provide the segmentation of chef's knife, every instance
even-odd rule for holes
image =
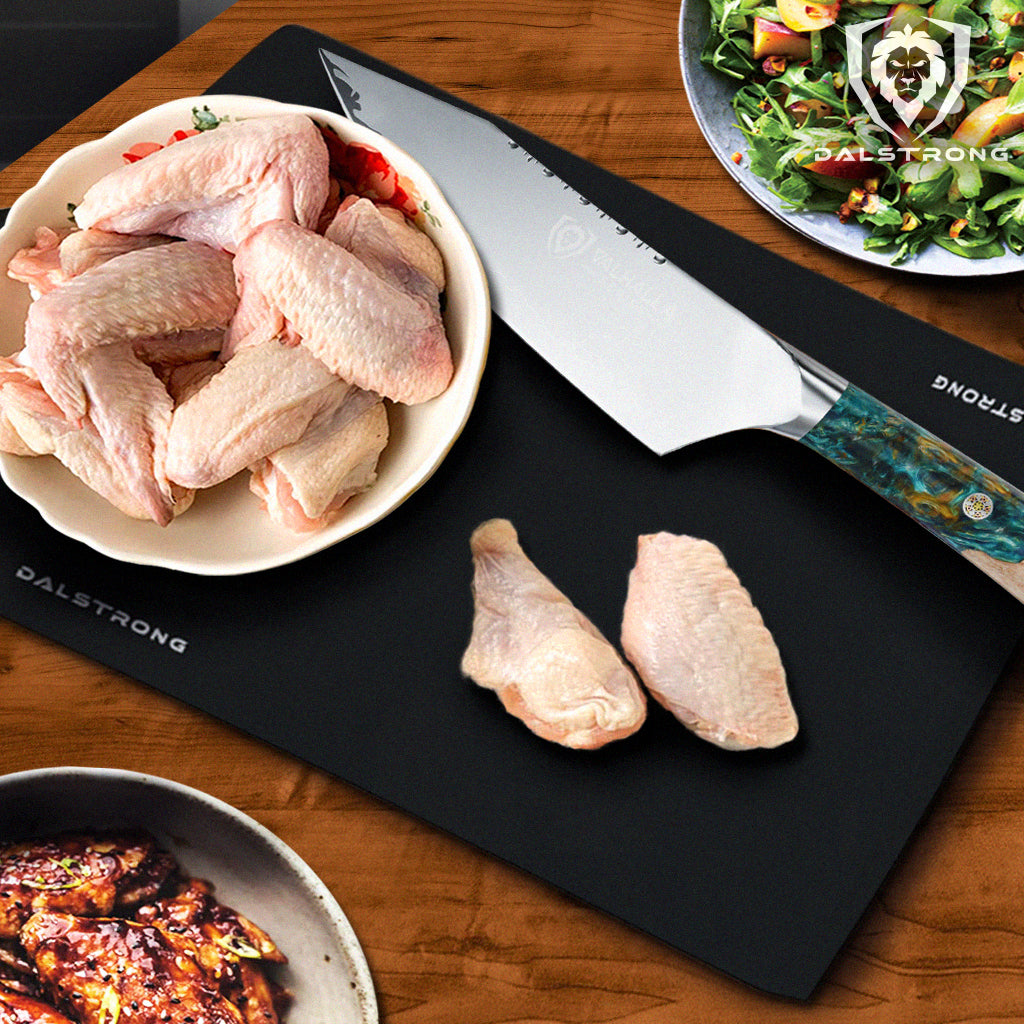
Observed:
[[[435,180],[476,245],[488,277],[494,313],[603,410],[655,452],[662,455],[697,441],[742,428],[765,428],[802,442],[871,487],[1024,601],[1024,494],[969,458],[765,330],[651,248],[545,167],[521,144],[488,119],[321,49],[322,60],[345,116],[380,132],[415,157]]]

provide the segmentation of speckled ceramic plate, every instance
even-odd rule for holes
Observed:
[[[378,1011],[368,966],[354,931],[330,892],[299,856],[264,827],[231,806],[201,792],[165,779],[116,769],[61,767],[21,772],[0,777],[0,842],[77,828],[140,827],[152,833],[190,875],[211,881],[217,898],[263,927],[289,959],[287,965],[273,965],[275,978],[293,993],[294,1001],[286,1016],[286,1024],[377,1024]]]
[[[780,201],[767,187],[764,181],[731,159],[733,153],[746,153],[746,140],[735,124],[731,101],[735,88],[734,82],[701,63],[700,55],[711,22],[707,0],[683,0],[679,21],[679,48],[682,77],[692,111],[707,142],[725,169],[754,200],[788,226],[818,243],[867,263],[907,272],[957,277],[998,275],[1024,270],[1024,258],[1011,253],[988,260],[965,259],[935,245],[895,267],[890,265],[891,254],[864,250],[863,243],[867,233],[861,225],[849,223],[842,225],[832,213],[796,212],[785,210]]]
[[[432,179],[412,157],[374,132],[335,113],[248,96],[205,95],[174,100],[135,117],[101,139],[76,147],[56,160],[34,187],[15,202],[0,233],[0,263],[4,268],[16,250],[32,243],[36,226],[67,227],[68,203],[79,201],[86,188],[104,174],[123,164],[123,152],[140,141],[163,143],[176,130],[192,126],[192,108],[207,106],[218,116],[249,117],[292,111],[304,113],[334,129],[344,139],[376,146],[429,206],[432,215],[421,224],[443,254],[447,278],[444,318],[455,364],[454,378],[442,396],[416,406],[389,405],[391,437],[378,466],[378,481],[368,490],[348,502],[336,522],[315,533],[297,534],[273,523],[249,491],[247,472],[197,494],[195,504],[167,527],[131,519],[116,510],[51,457],[33,458],[0,453],[0,475],[12,490],[34,506],[52,527],[111,557],[128,562],[160,566],[205,575],[229,575],[256,571],[296,561],[350,537],[384,517],[416,491],[438,468],[468,420],[485,363],[490,331],[490,304],[485,274],[471,241]],[[28,287],[4,275],[0,275],[0,353],[11,354],[22,347],[24,322],[30,299]]]

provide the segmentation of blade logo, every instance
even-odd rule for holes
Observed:
[[[665,300],[658,282],[632,270],[605,248],[596,244],[597,236],[573,216],[563,215],[555,223],[549,233],[546,246],[549,253],[557,258],[568,258],[588,254],[582,265],[590,275],[601,277],[605,282],[626,290],[641,304],[638,308],[650,321],[669,324],[678,318],[678,309],[674,302]],[[655,263],[662,266],[665,262],[664,258],[655,254]]]
[[[874,124],[904,143],[917,140],[945,118],[956,106],[967,80],[971,31],[969,26],[922,16],[895,27],[888,17],[847,26],[845,30],[848,54],[850,84]],[[901,123],[894,126],[885,119],[876,106],[872,88],[889,103]],[[948,38],[953,42],[952,75],[947,64],[941,40]],[[926,126],[915,134],[911,126],[924,114],[931,117]],[[876,39],[871,33],[883,27],[882,37]]]
[[[584,252],[592,246],[596,240],[595,236],[578,221],[567,215],[563,215],[553,226],[548,236],[547,247],[549,253],[555,257],[562,258],[574,256]]]

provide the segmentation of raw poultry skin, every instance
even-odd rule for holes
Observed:
[[[165,234],[200,242],[234,253],[256,226],[268,220],[285,219],[313,229],[328,197],[328,150],[318,127],[306,115],[286,114],[222,123],[216,128],[185,139],[105,175],[89,188],[74,213],[78,226],[129,234]]]
[[[173,240],[163,235],[132,236],[103,231],[98,229],[76,230],[63,229],[59,231],[44,226],[36,229],[34,246],[20,249],[9,261],[7,273],[10,278],[27,283],[34,299],[92,268],[116,256],[139,249],[167,243]]]
[[[173,859],[158,847],[153,837],[144,832],[88,834],[66,833],[50,838],[13,843],[0,848],[0,938],[15,938],[25,921],[35,912],[52,910],[80,914],[108,914],[154,896],[175,867]]]
[[[173,400],[144,358],[162,362],[202,359],[227,325],[237,304],[230,256],[197,242],[177,242],[130,252],[104,262],[39,298],[30,307],[26,321],[24,359],[36,372],[45,391],[72,425],[81,425],[87,414],[103,440],[110,462],[129,483],[129,491],[155,522],[165,525],[175,515],[175,495],[163,467]]]
[[[200,488],[215,486],[283,446],[298,441],[317,412],[349,389],[349,385],[334,375],[306,349],[273,339],[240,351],[174,410],[167,439],[166,470],[168,477],[183,487]]]
[[[453,373],[451,353],[438,307],[420,296],[405,292],[377,274],[340,245],[291,223],[276,220],[259,226],[238,251],[234,265],[241,298],[224,347],[227,358],[242,348],[288,332],[343,380],[395,401],[412,404],[429,400],[446,389]]]
[[[56,1006],[83,1024],[109,1024],[115,1018],[139,1024],[246,1024],[240,1010],[223,996],[195,958],[195,947],[189,940],[158,927],[121,918],[79,917],[70,914],[42,912],[32,915],[21,930],[21,942],[35,964],[45,991]]]
[[[639,537],[636,564],[630,574],[622,627],[622,648],[652,696],[698,736],[726,749],[772,748],[792,740],[799,727],[790,698],[780,654],[749,594],[714,544],[697,538],[661,533]]]
[[[273,521],[297,532],[306,532],[326,527],[349,499],[372,485],[376,479],[376,466],[390,434],[385,404],[374,394],[350,385],[344,392],[335,390],[333,399],[312,418],[304,433],[296,442],[274,451],[251,467],[250,490],[258,496]]]
[[[136,519],[149,519],[151,508],[134,497],[129,479],[109,459],[104,442],[88,415],[79,427],[71,424],[46,393],[34,372],[11,357],[0,357],[0,450],[22,456],[52,455],[89,487],[123,513]],[[172,485],[173,511],[176,516],[189,509],[195,492]]]
[[[572,748],[593,749],[636,732],[646,717],[646,700],[630,669],[600,632],[531,562],[520,547],[514,526],[505,519],[486,521],[474,531],[470,541],[474,562],[473,594],[475,611],[471,639],[462,660],[462,671],[482,687],[495,690],[506,709],[541,737]]]
[[[243,915],[217,901],[210,884],[198,879],[189,879],[175,895],[140,908],[135,917],[139,922],[158,925],[166,931],[184,937],[194,944],[198,961],[208,976],[216,982],[220,992],[241,1010],[247,1024],[277,1024],[289,1000],[288,993],[265,975],[262,967],[263,963],[286,963],[287,959],[268,934]]]
[[[349,251],[381,278],[407,294],[419,296],[434,308],[438,307],[439,293],[444,287],[443,267],[439,252],[426,234],[407,222],[399,210],[379,207],[366,197],[350,196],[342,203],[323,236]]]

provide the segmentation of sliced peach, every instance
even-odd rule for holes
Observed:
[[[1024,75],[1024,51],[1017,50],[1010,59],[1008,69],[1008,78],[1010,82],[1014,83]]]
[[[891,7],[883,24],[882,37],[887,36],[891,32],[899,31],[907,27],[916,28],[923,22],[926,16],[926,10],[922,5],[906,2],[898,2]]]
[[[753,30],[753,56],[758,61],[770,56],[784,56],[799,60],[809,59],[811,55],[811,46],[809,38],[794,31],[782,24],[755,16]]]
[[[979,147],[984,146],[997,139],[1024,128],[1024,113],[1004,113],[1008,97],[1000,96],[985,101],[968,114],[952,134],[952,138],[958,142],[971,147]]]
[[[900,121],[892,130],[898,141],[902,152],[900,156],[910,160],[923,160],[924,143],[911,129]]]
[[[835,178],[846,179],[864,179],[881,173],[881,169],[870,152],[858,147],[839,148],[834,146],[828,148],[835,150],[835,155],[819,158],[813,153],[807,154],[811,159],[797,159],[799,166],[803,169]]]
[[[831,0],[831,2],[815,2],[815,0],[776,0],[776,6],[785,25],[794,31],[805,32],[824,29],[834,24],[839,14],[840,0]]]

